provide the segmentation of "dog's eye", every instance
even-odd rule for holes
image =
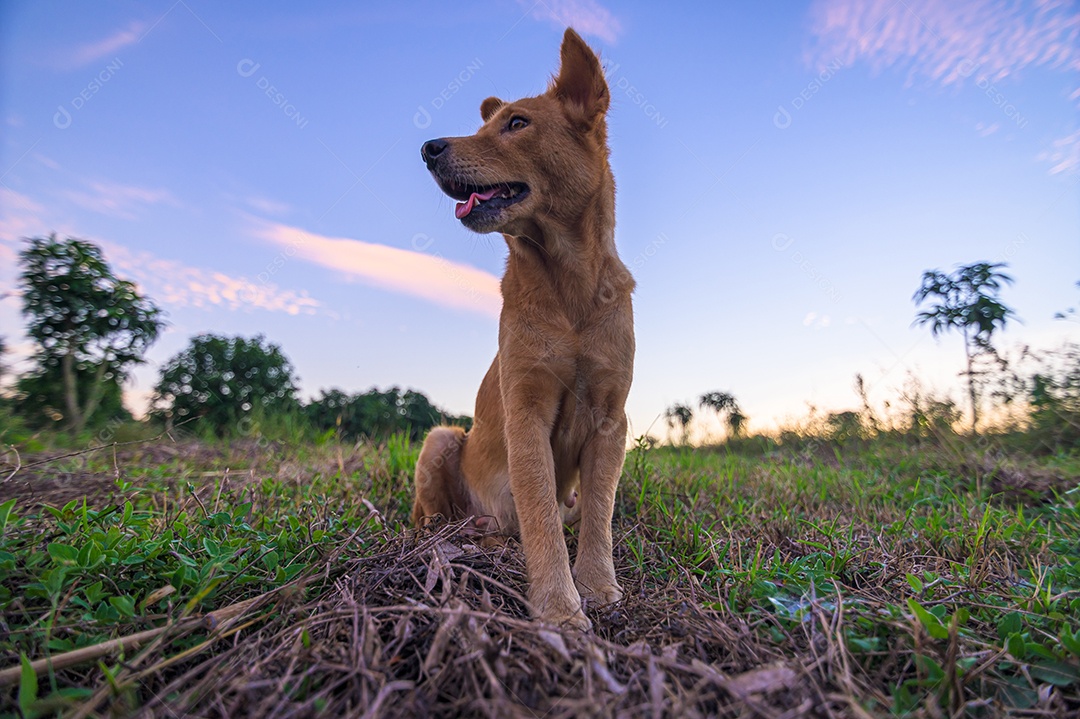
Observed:
[[[515,131],[523,129],[529,125],[529,121],[525,118],[519,116],[515,116],[510,119],[507,128],[511,131]]]

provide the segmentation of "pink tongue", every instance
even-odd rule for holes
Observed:
[[[461,219],[469,215],[472,210],[479,201],[486,201],[492,198],[499,191],[496,189],[492,189],[483,193],[472,193],[466,202],[460,202],[456,205],[455,212],[456,219]]]

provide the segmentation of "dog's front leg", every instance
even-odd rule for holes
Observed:
[[[554,376],[542,370],[534,370],[530,375],[515,377],[515,384],[502,392],[506,414],[506,437],[511,490],[518,519],[529,578],[529,599],[536,616],[543,620],[584,630],[592,626],[582,611],[581,601],[570,571],[568,554],[556,492],[555,474],[550,435],[556,412],[560,386]]]
[[[612,521],[616,490],[625,458],[625,441],[627,425],[624,413],[620,410],[617,417],[604,416],[584,449],[580,469],[580,489],[581,515],[578,551],[573,573],[580,595],[588,601],[605,604],[620,600],[623,593],[616,580],[612,554]]]

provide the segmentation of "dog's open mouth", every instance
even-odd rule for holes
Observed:
[[[524,199],[529,194],[529,187],[523,183],[512,182],[486,186],[476,186],[464,184],[457,184],[443,183],[443,189],[449,196],[459,201],[455,208],[456,219],[463,220],[475,211],[483,213],[493,213],[501,210]]]

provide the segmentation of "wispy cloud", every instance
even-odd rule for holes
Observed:
[[[1074,4],[1043,0],[1032,3],[1019,0],[970,0],[966,2],[949,2],[942,0],[818,0],[811,10],[811,29],[814,39],[806,60],[813,66],[823,66],[839,60],[847,67],[861,62],[877,71],[889,68],[904,70],[908,86],[921,82],[946,86],[970,83],[985,89],[996,83],[995,97],[1006,103],[1007,99],[1001,92],[1008,82],[1032,67],[1072,75],[1080,70],[1080,12]],[[1052,162],[1051,173],[1080,170],[1080,137],[1074,134],[1058,140],[1042,158]],[[1079,89],[1070,96],[1073,103],[1080,99]],[[1010,119],[1023,120],[1019,109]]]
[[[30,197],[0,186],[0,295],[14,291],[17,278],[17,254],[25,237],[45,235],[55,230],[59,237],[76,236],[99,245],[117,275],[137,282],[143,292],[166,310],[189,307],[205,309],[250,310],[254,309],[296,315],[307,315],[322,311],[322,304],[304,291],[281,289],[272,283],[233,275],[207,268],[194,267],[175,260],[161,258],[146,251],[136,251],[115,242],[94,238],[49,221],[45,209]]]
[[[1071,134],[1053,141],[1051,148],[1039,154],[1038,159],[1052,163],[1050,173],[1075,173],[1080,172],[1080,129]]]
[[[258,196],[249,196],[245,201],[247,205],[261,213],[271,215],[284,215],[291,211],[291,207],[288,203],[281,202]]]
[[[116,269],[118,275],[135,279],[146,293],[165,309],[191,307],[202,309],[222,308],[232,310],[256,309],[293,315],[315,314],[322,305],[305,291],[299,292],[279,288],[270,282],[255,282],[247,278],[234,276],[215,270],[190,266],[174,260],[164,259],[143,251],[134,251],[111,242],[100,242],[108,260]]]
[[[479,269],[447,260],[434,253],[406,250],[352,239],[325,237],[281,224],[261,223],[254,230],[257,235],[287,250],[298,258],[324,266],[349,278],[390,290],[422,298],[440,305],[497,317],[502,306],[498,278]]]
[[[810,311],[804,318],[802,322],[803,326],[810,327],[814,329],[824,329],[830,327],[832,321],[830,316],[826,314],[820,316],[817,312]]]
[[[168,190],[157,188],[146,188],[103,181],[88,182],[88,190],[72,190],[65,193],[66,198],[84,208],[92,211],[126,220],[137,220],[139,210],[150,205],[167,204],[178,208],[182,205]]]
[[[818,40],[809,57],[813,63],[841,59],[847,66],[863,60],[876,69],[899,66],[908,68],[911,80],[920,76],[944,84],[961,82],[976,72],[996,81],[1034,65],[1070,72],[1080,70],[1080,13],[1066,4],[1047,2],[1029,3],[1016,1],[1002,2],[982,0],[954,3],[931,0],[819,0],[811,10],[812,33]]]
[[[0,207],[4,208],[0,216],[0,240],[13,246],[18,240],[30,235],[42,232],[44,227],[40,217],[44,210],[42,206],[27,196],[0,185]]]
[[[520,5],[529,9],[529,13],[533,18],[551,23],[561,29],[569,26],[574,28],[580,33],[597,37],[609,43],[614,44],[622,30],[622,24],[614,14],[595,0],[519,0]]]
[[[63,56],[59,64],[65,69],[76,69],[91,64],[108,56],[112,56],[120,50],[138,41],[147,29],[147,25],[140,21],[132,21],[125,27],[117,30],[105,38],[78,46],[71,52]]]

